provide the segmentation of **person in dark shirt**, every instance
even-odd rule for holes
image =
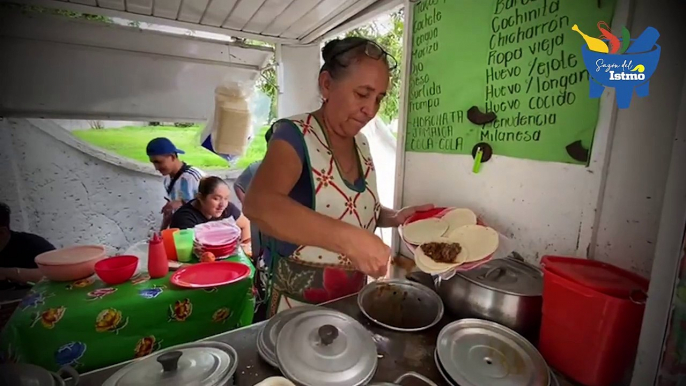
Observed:
[[[197,197],[185,204],[174,213],[171,220],[170,228],[186,229],[193,228],[197,225],[213,221],[217,221],[232,218],[241,230],[241,242],[245,243],[249,241],[251,236],[250,229],[250,222],[241,212],[239,208],[229,201],[230,195],[230,189],[227,183],[219,177],[207,177],[202,179],[199,184]]]
[[[238,199],[242,205],[250,183],[261,163],[261,160],[252,163],[238,176],[234,182],[234,190]],[[268,145],[271,138],[273,132],[273,128],[269,128],[265,134],[265,141]]]
[[[53,245],[40,236],[28,233],[12,231],[10,228],[10,221],[11,211],[8,205],[0,202],[0,281],[8,281],[19,284],[35,283],[41,279],[42,275],[34,261],[35,257],[45,252],[56,249]]]
[[[261,160],[252,163],[237,177],[233,184],[235,194],[242,206],[245,196],[246,192],[247,193],[250,183],[261,163]],[[257,253],[257,257],[261,255],[260,251],[262,246],[261,241],[260,233],[255,223],[251,223],[251,249],[252,253]],[[265,141],[268,146],[273,132],[273,128],[269,128],[265,134]]]

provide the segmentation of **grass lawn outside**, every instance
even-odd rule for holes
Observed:
[[[195,126],[184,128],[169,126],[145,126],[139,127],[129,126],[115,129],[94,129],[73,131],[72,134],[84,141],[93,145],[107,150],[121,156],[145,163],[149,162],[145,149],[149,141],[158,137],[167,137],[179,148],[186,152],[179,158],[191,165],[204,169],[225,169],[229,167],[227,161],[200,146],[200,134],[202,130],[202,126]],[[265,125],[259,132],[249,146],[245,154],[230,169],[243,169],[253,162],[261,160],[266,152],[266,144],[264,140],[264,135],[269,127]]]

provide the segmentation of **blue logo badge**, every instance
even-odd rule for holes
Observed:
[[[649,80],[655,71],[659,62],[661,47],[656,44],[660,34],[654,27],[648,27],[637,39],[631,39],[628,29],[624,28],[620,37],[613,35],[606,23],[600,21],[597,26],[601,33],[601,38],[595,38],[584,34],[575,24],[572,29],[580,34],[586,42],[582,47],[582,57],[590,76],[590,98],[599,98],[607,86],[615,89],[618,108],[625,109],[629,107],[635,90],[639,97],[649,96]]]

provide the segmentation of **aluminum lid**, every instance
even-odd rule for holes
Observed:
[[[503,259],[495,259],[469,271],[457,272],[457,274],[483,287],[519,296],[542,296],[543,290],[543,275],[540,269],[524,262],[511,258],[505,258]]]
[[[104,383],[104,386],[154,386],[158,385],[171,386],[179,385],[222,386],[226,384],[234,374],[238,364],[236,351],[230,346],[220,342],[197,342],[173,347],[129,364],[118,371]]]
[[[447,374],[444,368],[439,359],[437,350],[435,350],[434,353],[434,361],[439,372],[443,379],[447,382],[449,386],[456,386],[453,381]]]
[[[535,347],[524,338],[513,331],[496,323],[478,319],[463,319],[445,326],[439,334],[437,342],[437,354],[443,368],[449,377],[457,384],[464,386],[518,386],[549,385],[549,377],[547,364]]]
[[[48,371],[38,366],[30,364],[7,363],[0,365],[0,385],[27,386],[55,386],[57,383],[55,377]]]
[[[302,306],[282,311],[270,318],[258,335],[257,345],[258,353],[265,361],[275,367],[278,367],[278,364],[276,354],[276,348],[277,338],[284,325],[298,315],[306,311],[308,311],[320,309],[320,307],[311,305],[304,305]]]
[[[305,386],[353,386],[367,384],[374,375],[378,362],[376,346],[372,336],[361,324],[349,316],[331,309],[322,308],[301,313],[285,324],[278,336],[276,351],[280,369],[285,376],[296,383]]]

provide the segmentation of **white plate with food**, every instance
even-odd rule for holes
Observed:
[[[427,211],[417,212],[405,221],[405,222],[399,229],[400,234],[409,249],[413,251],[421,244],[449,234],[466,225],[484,225],[477,217],[475,213],[469,209],[465,208],[439,207]]]
[[[415,264],[421,271],[432,274],[438,274],[454,270],[462,271],[475,268],[489,261],[499,246],[499,237],[493,238],[491,228],[479,226],[474,227],[480,227],[464,232],[457,238],[440,237],[430,242],[420,245],[415,251]]]

